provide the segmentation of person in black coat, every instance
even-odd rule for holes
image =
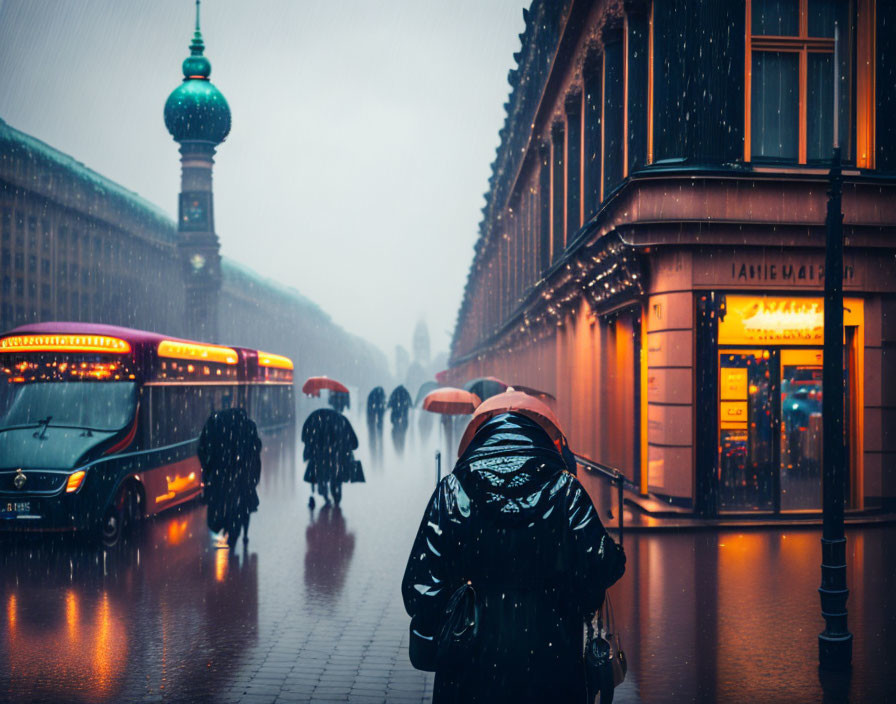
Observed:
[[[261,463],[261,443],[256,426],[243,408],[235,408],[215,412],[207,420],[200,436],[198,451],[204,487],[204,500],[207,505],[207,524],[213,532],[226,531],[229,546],[233,549],[242,530],[244,542],[248,542],[249,515],[258,509],[259,503],[257,488],[260,479]]]
[[[303,425],[301,439],[304,444],[303,459],[307,461],[307,465],[304,480],[312,485],[325,500],[325,505],[329,505],[331,496],[337,508],[341,501],[343,482],[364,480],[352,476],[355,466],[353,451],[358,448],[358,440],[349,420],[344,416],[331,409],[317,409],[310,414]],[[313,494],[308,505],[313,508],[314,504]]]
[[[379,430],[382,426],[386,407],[386,398],[384,388],[377,385],[369,394],[367,400],[367,423],[370,428]]]
[[[583,659],[583,624],[602,603],[606,589],[624,573],[625,554],[606,533],[586,491],[572,474],[545,429],[525,416],[512,412],[495,416],[481,427],[451,473],[440,482],[427,507],[409,557],[401,588],[405,607],[423,633],[438,634],[446,604],[456,589],[468,581],[475,590],[479,607],[479,629],[475,640],[450,671],[436,670],[433,702],[584,702],[586,695]]]
[[[412,405],[412,400],[408,391],[403,385],[400,385],[391,392],[388,402],[388,407],[390,410],[390,417],[393,427],[406,427],[408,423],[408,418],[409,410]]]

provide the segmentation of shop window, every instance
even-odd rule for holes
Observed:
[[[834,44],[835,21],[840,27],[840,93],[839,118],[841,147],[849,154],[850,87],[849,48],[852,44],[847,14],[848,3],[838,0],[746,0],[748,36],[746,58],[747,96],[745,103],[745,160],[808,163],[825,161],[831,157],[833,144]]]
[[[604,97],[604,197],[620,183],[623,177],[624,147],[624,56],[621,32],[615,34],[605,48]]]
[[[552,151],[553,157],[552,164],[553,168],[552,179],[552,261],[557,261],[564,248],[564,230],[565,184],[564,143],[565,139],[563,123],[559,122],[554,124],[552,131]]]

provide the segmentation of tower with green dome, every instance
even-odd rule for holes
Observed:
[[[165,125],[175,141],[180,145],[182,176],[178,215],[179,247],[186,284],[185,319],[188,336],[201,340],[218,341],[217,312],[221,278],[219,244],[214,225],[212,173],[216,148],[229,134],[231,123],[230,109],[224,96],[210,81],[211,65],[204,53],[204,43],[200,29],[199,14],[200,1],[196,0],[196,27],[190,47],[190,55],[183,62],[183,82],[169,95],[164,108]]]

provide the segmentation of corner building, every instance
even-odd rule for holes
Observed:
[[[882,0],[647,0],[535,0],[524,14],[526,26],[509,80],[511,90],[474,255],[454,334],[449,378],[457,383],[485,373],[556,394],[559,415],[577,452],[621,470],[637,489],[705,516],[821,510],[821,385],[825,217],[834,128],[834,26],[839,26],[837,127],[843,156],[846,423],[850,509],[873,509],[896,500],[896,96],[896,5]]]

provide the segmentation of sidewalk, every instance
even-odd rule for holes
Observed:
[[[692,509],[671,504],[652,495],[645,496],[625,488],[623,492],[623,530],[641,532],[699,530],[731,530],[785,528],[820,528],[822,524],[822,513],[818,511],[781,514],[759,513],[734,513],[713,519],[705,519],[694,515]],[[580,467],[578,478],[590,495],[606,528],[611,531],[618,531],[618,490],[602,477]],[[847,511],[845,516],[846,527],[865,527],[896,524],[896,513],[879,510]]]

